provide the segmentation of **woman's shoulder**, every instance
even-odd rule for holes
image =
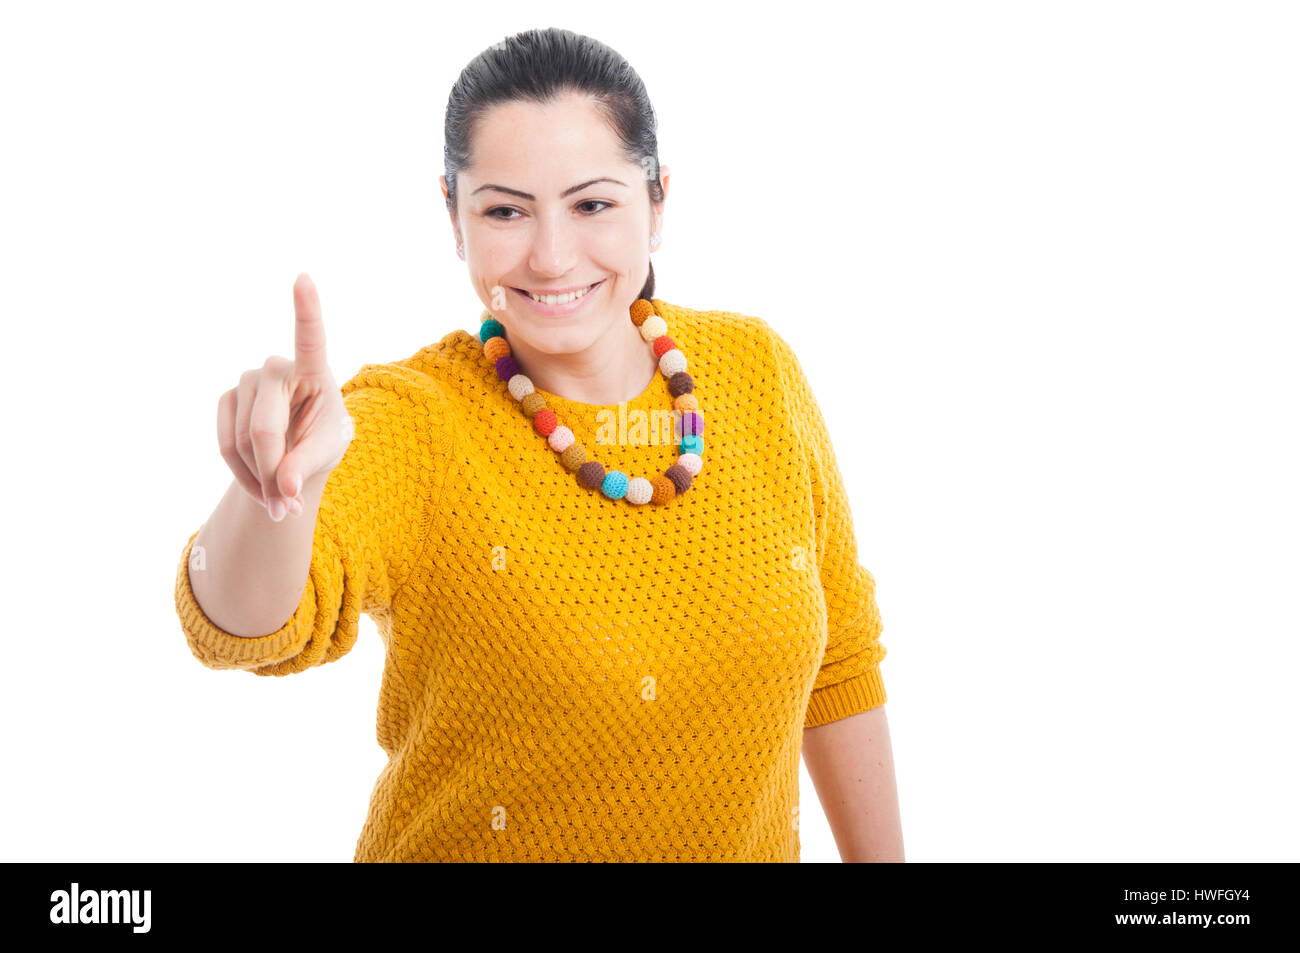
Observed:
[[[662,315],[671,327],[674,320],[694,326],[743,331],[754,333],[770,331],[770,325],[760,317],[743,312],[721,309],[694,308],[654,298],[652,302],[657,312]]]
[[[445,403],[453,391],[462,388],[469,379],[481,376],[482,350],[478,340],[463,329],[455,329],[443,335],[440,340],[425,346],[406,357],[386,362],[364,364],[342,387],[344,395],[359,388],[378,387],[394,392],[419,404]]]
[[[748,313],[734,310],[693,308],[657,299],[652,299],[657,313],[664,317],[668,327],[668,335],[675,340],[679,337],[696,348],[721,349],[722,353],[745,356],[749,360],[777,359],[780,348],[786,343],[764,318]]]

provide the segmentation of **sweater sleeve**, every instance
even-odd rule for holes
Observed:
[[[360,613],[384,613],[418,561],[432,507],[436,502],[446,470],[446,439],[427,403],[382,386],[358,385],[356,377],[343,388],[345,405],[355,424],[352,442],[326,481],[317,517],[309,572],[300,602],[292,616],[276,631],[260,637],[242,638],[226,632],[209,621],[194,597],[189,572],[203,570],[203,553],[192,552],[197,530],[190,536],[181,555],[175,587],[176,609],[193,656],[208,668],[247,670],[259,675],[287,675],[339,659],[354,647]]]
[[[815,558],[825,597],[828,621],[827,646],[805,715],[804,728],[815,727],[878,707],[888,701],[879,667],[887,652],[880,638],[883,627],[875,596],[875,579],[859,562],[851,509],[826,423],[801,365],[787,341],[771,330],[795,421],[802,434],[811,476],[816,538]]]

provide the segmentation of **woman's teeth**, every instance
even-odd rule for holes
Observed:
[[[521,288],[534,300],[548,305],[567,304],[585,295],[591,288],[590,287],[577,291],[559,295],[550,294],[546,295],[539,295]]]

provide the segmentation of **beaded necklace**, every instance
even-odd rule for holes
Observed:
[[[674,400],[674,426],[681,429],[678,461],[655,478],[630,477],[618,470],[607,471],[598,461],[586,459],[586,451],[570,429],[560,423],[554,411],[546,406],[545,398],[536,391],[530,378],[522,373],[507,341],[505,328],[487,311],[483,312],[479,336],[485,354],[524,414],[530,417],[537,432],[547,437],[549,447],[560,455],[560,463],[575,474],[579,483],[587,489],[598,489],[610,500],[623,499],[632,504],[667,503],[686,492],[702,468],[703,434],[704,424],[694,392],[694,381],[686,371],[687,359],[667,333],[667,324],[648,299],[637,299],[628,310],[643,339],[650,343]]]

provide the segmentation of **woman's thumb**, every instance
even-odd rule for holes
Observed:
[[[296,451],[292,451],[283,458],[276,472],[276,485],[284,499],[294,499],[301,491],[304,478],[303,474],[304,464],[301,454]]]

